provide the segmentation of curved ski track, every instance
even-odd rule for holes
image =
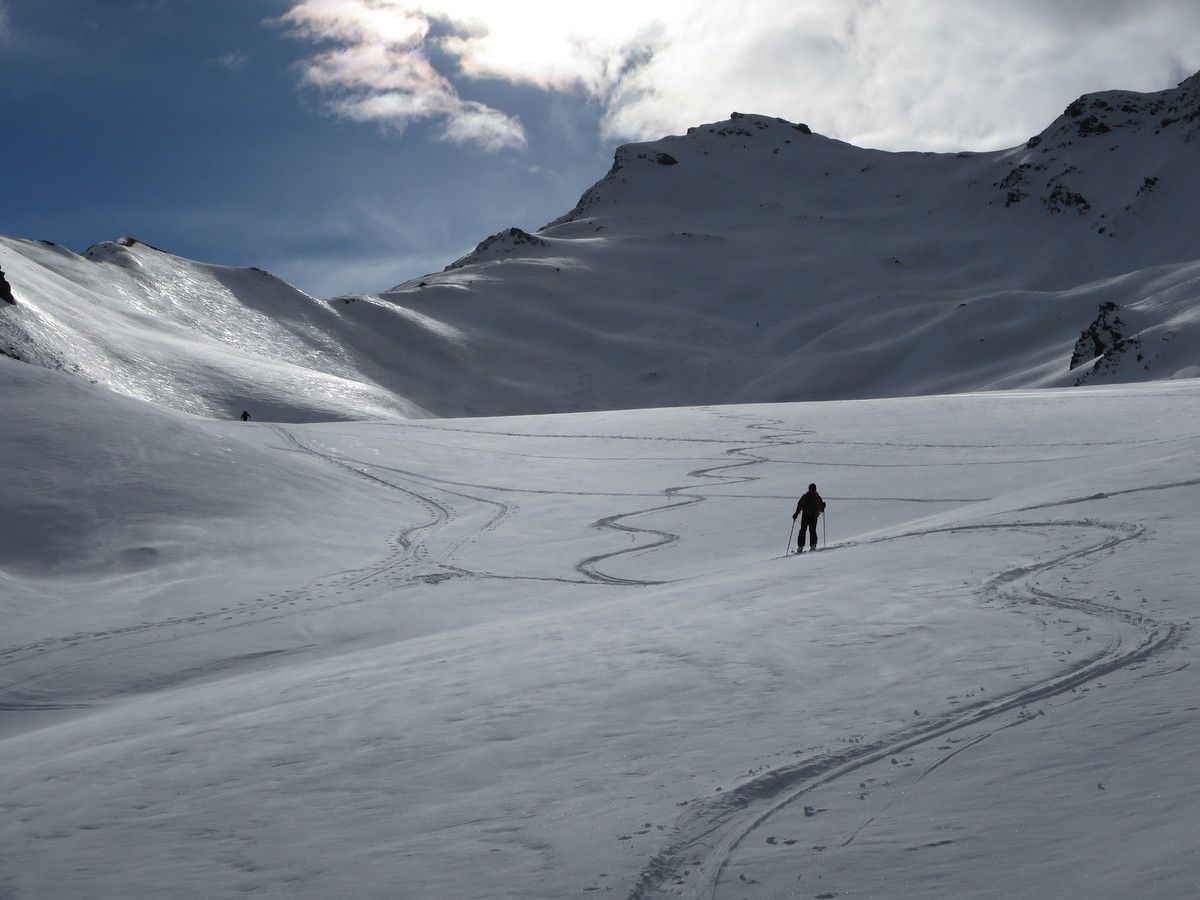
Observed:
[[[199,627],[210,634],[283,619],[300,612],[322,611],[374,600],[376,596],[341,596],[346,591],[383,582],[393,589],[457,577],[563,583],[644,586],[660,582],[608,575],[593,568],[596,563],[631,553],[647,551],[679,539],[677,534],[619,525],[619,520],[672,505],[625,513],[598,521],[593,526],[654,535],[652,543],[606,553],[579,562],[576,567],[582,578],[532,574],[503,575],[459,567],[450,561],[466,542],[494,530],[517,509],[515,505],[469,492],[473,489],[504,493],[505,488],[452,481],[394,467],[355,460],[309,447],[282,425],[267,424],[286,444],[286,449],[315,457],[384,488],[406,496],[428,511],[428,519],[402,528],[388,540],[388,552],[373,564],[319,576],[304,586],[209,611],[172,616],[99,631],[81,632],[46,638],[30,643],[0,648],[0,671],[32,659],[95,646],[99,651],[0,685],[0,713],[88,707],[72,700],[52,701],[31,692],[34,685],[135,648],[161,645],[195,636]],[[492,514],[482,527],[453,542],[434,560],[429,558],[429,547],[419,536],[452,523],[458,516],[450,505],[433,495],[440,493],[493,508]],[[723,440],[619,435],[585,436],[553,435],[560,438],[585,437],[634,441],[666,441],[690,444],[728,444]],[[679,488],[658,493],[638,494],[608,493],[601,496],[660,497]],[[227,659],[229,666],[258,654]],[[597,493],[544,491],[592,496]],[[683,502],[701,502],[704,497],[693,497]],[[416,426],[448,431],[466,431]]]
[[[1181,626],[1089,600],[1054,594],[1031,583],[1040,575],[1081,558],[1113,550],[1146,534],[1141,526],[1085,520],[1059,521],[1049,520],[983,524],[921,530],[860,542],[866,544],[974,530],[1019,529],[1046,529],[1099,530],[1107,533],[1103,539],[1035,564],[1014,568],[995,576],[979,591],[984,599],[1071,609],[1111,621],[1120,625],[1110,645],[1050,677],[995,698],[965,706],[909,729],[837,752],[822,753],[764,772],[717,797],[697,800],[673,828],[665,846],[650,861],[628,895],[635,900],[664,897],[681,898],[715,898],[720,896],[725,868],[738,847],[774,815],[817,788],[847,776],[864,767],[962,729],[982,724],[1012,710],[1021,710],[1021,718],[1003,724],[940,757],[917,778],[918,782],[957,754],[973,747],[990,734],[1024,721],[1026,705],[1068,692],[1117,670],[1143,661],[1179,641]],[[1121,634],[1122,630],[1136,634],[1132,641]]]
[[[627,520],[705,502],[699,479],[713,479],[724,485],[757,481],[753,475],[725,473],[773,461],[755,451],[806,443],[807,430],[771,432],[787,426],[781,420],[754,419],[708,410],[714,415],[762,433],[762,440],[733,448],[726,439],[501,432],[406,424],[431,430],[544,438],[656,441],[727,446],[723,453],[734,461],[693,469],[686,474],[694,482],[644,494],[607,494],[611,496],[666,498],[666,502],[602,517],[592,527],[649,538],[633,546],[589,556],[574,565],[582,579],[537,575],[498,575],[456,567],[450,560],[465,543],[500,526],[516,507],[468,491],[506,492],[507,488],[450,481],[394,467],[362,462],[309,447],[280,425],[269,426],[295,451],[309,454],[413,500],[428,511],[427,520],[401,528],[391,540],[389,552],[375,564],[325,575],[302,587],[216,611],[166,618],[102,632],[76,633],[0,650],[0,670],[41,654],[130,636],[136,647],[169,642],[197,634],[187,626],[221,622],[208,633],[293,615],[297,602],[310,611],[363,602],[363,598],[336,599],[342,590],[386,580],[393,587],[455,576],[638,586],[666,583],[612,575],[599,567],[624,556],[654,552],[681,539],[675,532],[626,524]],[[726,863],[742,842],[771,817],[812,790],[897,753],[1070,690],[1123,667],[1144,660],[1179,639],[1180,626],[1088,600],[1052,594],[1032,583],[1037,576],[1086,556],[1114,550],[1146,533],[1141,526],[1084,519],[1010,522],[934,528],[833,545],[831,549],[979,529],[1070,529],[1103,531],[1104,538],[1038,563],[1000,573],[980,589],[985,599],[1067,608],[1112,621],[1139,635],[1129,642],[1118,631],[1111,645],[1051,677],[996,698],[963,707],[917,726],[841,751],[818,754],[763,773],[716,797],[696,801],[676,824],[661,851],[651,859],[628,895],[636,900],[658,897],[717,897]],[[439,492],[495,509],[483,526],[453,542],[434,561],[420,535],[451,523],[458,516],[449,504],[432,495]],[[102,653],[1,686],[0,696],[9,696],[31,683],[130,649],[130,642],[117,640]],[[0,703],[0,712],[80,707],[87,704],[15,698]],[[955,755],[981,741],[986,734],[943,755],[919,777],[924,777]],[[1100,494],[1026,508],[1022,512],[1102,499],[1109,495]],[[1199,479],[1136,489],[1159,490],[1197,484]]]

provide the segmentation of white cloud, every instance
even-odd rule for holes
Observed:
[[[222,67],[233,73],[240,71],[248,61],[248,57],[244,54],[231,51],[219,57],[213,58],[211,62]]]
[[[1183,71],[1200,67],[1200,5],[1190,0],[1145,0],[1139,3],[1070,0],[1066,2],[965,0],[939,4],[909,0],[811,0],[804,2],[753,2],[696,6],[690,15],[666,19],[660,50],[622,82],[621,92],[609,106],[606,127],[614,136],[648,136],[727,116],[734,108],[807,121],[817,130],[852,142],[894,149],[990,148],[1016,144],[1043,127],[1081,92],[1119,87],[1152,91],[1171,85]]]
[[[524,146],[525,134],[518,120],[480,103],[463,99],[451,81],[436,71],[423,52],[430,28],[430,20],[408,4],[381,0],[306,0],[291,7],[280,19],[296,37],[338,45],[315,55],[302,66],[302,82],[322,91],[328,108],[337,114],[357,121],[381,123],[401,129],[414,120],[433,119],[442,122],[442,138],[460,143],[472,143],[491,151]]]
[[[613,138],[650,138],[727,116],[734,108],[803,120],[825,134],[878,147],[925,149],[985,148],[1015,144],[1046,124],[1080,92],[1110,88],[1162,89],[1200,66],[1200,5],[1193,0],[1014,0],[1001,5],[989,0],[744,0],[735,4],[680,0],[651,4],[627,0],[501,5],[491,0],[302,0],[280,19],[297,36],[326,45],[302,69],[305,83],[322,91],[331,109],[350,118],[402,126],[419,118],[440,122],[443,139],[497,149],[521,146],[526,138],[517,116],[462,97],[481,78],[587,95],[603,103],[605,132]]]

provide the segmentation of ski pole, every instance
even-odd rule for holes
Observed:
[[[823,518],[822,527],[823,534],[822,535],[822,548],[826,548],[827,538],[827,513],[824,513],[822,517]]]
[[[789,536],[787,545],[785,549],[785,556],[789,553],[792,545],[792,537],[794,533],[796,522],[795,518],[792,519],[793,523],[789,532]]]

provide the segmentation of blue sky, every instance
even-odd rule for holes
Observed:
[[[914,0],[747,0],[741,4],[580,2],[517,6],[458,0],[0,0],[0,234],[51,239],[77,249],[127,234],[185,256],[226,264],[263,266],[317,295],[382,288],[442,266],[489,234],[513,224],[532,230],[570,208],[583,190],[606,171],[616,143],[674,133],[739,109],[806,121],[823,134],[890,149],[986,149],[1014,144],[1043,127],[1079,92],[1111,88],[1161,90],[1200,68],[1200,5],[1191,0],[1040,0],[925,2]]]
[[[538,89],[498,83],[480,86],[478,93],[522,110],[532,149],[497,152],[434,139],[433,126],[415,121],[402,134],[382,124],[341,121],[319,110],[317,99],[298,86],[295,66],[311,48],[262,22],[288,5],[254,0],[176,0],[172,2],[19,0],[8,3],[8,26],[0,54],[0,105],[5,137],[0,146],[0,233],[53,240],[79,250],[96,242],[130,234],[184,256],[235,265],[261,265],[318,294],[388,287],[406,277],[440,267],[485,236],[513,223],[535,228],[569,208],[584,188],[606,170],[612,149],[599,138],[599,107],[582,97],[546,96]]]

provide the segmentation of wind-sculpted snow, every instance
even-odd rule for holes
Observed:
[[[214,422],[137,402],[68,376],[0,358],[0,612],[6,625],[0,647],[0,892],[20,896],[287,896],[558,897],[609,893],[619,896],[1190,896],[1199,870],[1188,823],[1200,810],[1190,785],[1200,724],[1194,654],[1198,382],[832,403],[752,405],[489,419],[297,424]],[[829,503],[819,552],[783,557],[795,496],[814,480]]]
[[[1200,376],[1199,166],[1200,84],[1195,75],[1177,87],[1150,95],[1115,91],[1083,96],[1024,146],[989,153],[892,153],[854,147],[780,118],[742,113],[662,140],[618,147],[611,171],[583,194],[576,208],[534,233],[514,227],[487,238],[444,269],[375,294],[316,300],[263,272],[194,263],[128,239],[97,245],[81,256],[37,241],[0,240],[0,266],[21,297],[18,305],[0,304],[0,352],[88,378],[131,396],[200,415],[276,421],[517,414],[725,403],[858,398]],[[1079,337],[1111,303],[1125,326],[1120,343],[1081,350]]]

